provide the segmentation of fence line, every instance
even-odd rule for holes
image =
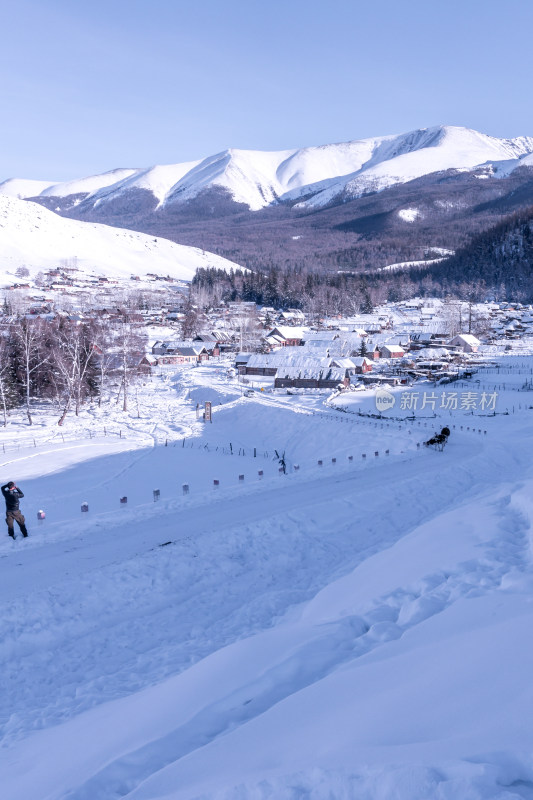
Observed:
[[[359,463],[368,464],[382,457],[388,459],[391,454],[389,449],[374,450],[370,447],[369,451],[357,453],[355,449],[349,454],[345,454],[342,459],[337,456],[317,460],[314,464],[321,472],[327,463],[334,469],[338,468],[337,464],[342,460],[350,467],[356,463],[353,454],[361,456]],[[249,473],[238,473],[235,479],[222,481],[218,478],[211,478],[211,486],[213,490],[217,490],[224,486],[228,488],[245,485],[246,481],[254,477],[254,469]],[[295,463],[291,466],[285,462],[278,469],[278,475],[295,474],[300,474],[301,463]],[[453,425],[452,429],[484,436],[487,434],[487,430],[463,425]],[[191,492],[191,484],[187,482],[180,485],[176,483],[176,495],[181,490],[182,496],[189,496]],[[159,489],[152,489],[153,503],[161,500],[161,493]],[[118,497],[119,506],[124,508],[127,503],[127,496]],[[261,481],[264,477],[263,469],[255,471],[256,480]],[[86,514],[89,510],[88,502],[83,502],[80,510]],[[45,519],[44,511],[38,511],[38,518],[41,522]],[[421,442],[417,442],[415,453],[421,452]],[[310,460],[308,466],[313,469],[313,464]],[[202,488],[201,493],[205,493],[207,488]],[[173,492],[169,499],[176,497]],[[264,458],[269,455],[265,451]],[[236,454],[232,447],[231,453]],[[215,451],[221,449],[215,446]],[[275,480],[274,473],[271,477]],[[407,433],[412,434],[411,429]]]
[[[0,448],[3,453],[18,451],[25,448],[37,448],[57,443],[73,442],[83,440],[88,440],[101,437],[114,437],[124,439],[128,438],[122,430],[116,431],[109,430],[105,427],[100,431],[90,431],[67,434],[63,432],[58,432],[49,438],[39,441],[38,436],[14,440],[0,441]]]

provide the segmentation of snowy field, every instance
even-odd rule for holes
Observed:
[[[395,404],[378,419],[375,392],[289,394],[258,385],[249,397],[222,362],[154,374],[131,395],[129,414],[89,408],[60,428],[41,411],[31,429],[15,414],[0,440],[3,483],[13,478],[26,494],[21,504],[31,534],[27,541],[0,536],[1,786],[5,800],[424,800],[533,800],[533,687],[531,522],[533,511],[533,357],[504,357],[462,383],[390,388]],[[451,427],[450,441],[442,454],[421,444],[444,425]],[[200,419],[206,399],[213,403],[213,423]]]

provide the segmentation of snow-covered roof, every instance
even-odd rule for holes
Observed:
[[[408,331],[413,338],[422,334],[441,334],[446,333],[449,329],[449,322],[443,319],[434,318],[430,321],[419,323],[413,323],[405,326],[404,330]]]
[[[365,365],[371,365],[373,364],[372,360],[366,357],[353,357],[352,356],[351,361],[355,367],[361,367]]]
[[[307,334],[303,348],[305,350],[314,352],[321,351],[330,355],[343,356],[349,356],[354,352],[358,351],[361,345],[362,339],[360,335],[356,332],[335,331],[321,332],[319,334],[309,338]],[[326,337],[326,332],[331,335]]]
[[[276,374],[276,378],[297,380],[299,379],[335,381],[340,382],[344,380],[346,370],[332,367],[322,367],[315,365],[309,364],[305,366],[285,366],[278,369]]]
[[[314,331],[306,332],[306,345],[312,345],[316,342],[330,342],[339,337],[340,334],[338,330],[322,330],[318,331]]]
[[[356,367],[361,365],[360,363],[363,359],[356,357],[335,357],[333,362],[334,366],[344,369],[352,369]]]
[[[386,349],[388,352],[398,354],[403,354],[404,350],[401,346],[387,343],[382,345],[382,349]]]
[[[251,368],[262,368],[297,367],[302,369],[307,368],[318,368],[323,369],[329,367],[332,362],[332,357],[319,358],[311,357],[302,353],[303,348],[285,348],[272,354],[253,354],[248,361],[247,366]],[[298,353],[293,351],[299,351]]]
[[[408,332],[394,334],[388,333],[374,334],[371,338],[371,343],[373,346],[392,345],[397,345],[402,346],[403,343],[408,344],[410,337]]]
[[[175,347],[172,354],[184,356],[196,356],[205,351],[205,347],[202,345],[194,344],[192,345]]]
[[[305,334],[303,327],[289,326],[275,326],[266,336],[275,336],[279,334],[285,339],[303,339]]]
[[[443,347],[438,347],[434,348],[423,348],[417,351],[414,355],[416,359],[423,358],[428,359],[442,358],[446,358],[450,356],[450,351]]]
[[[458,334],[452,339],[452,343],[455,341],[461,341],[467,344],[476,346],[480,345],[480,340],[472,334]]]
[[[145,354],[144,358],[148,363],[152,365],[156,365],[157,363],[157,358],[151,354]]]
[[[358,330],[366,331],[373,330],[380,330],[387,324],[387,319],[380,319],[379,315],[375,314],[368,314],[341,320],[330,320],[335,323],[340,324],[345,328],[349,327],[351,331]]]

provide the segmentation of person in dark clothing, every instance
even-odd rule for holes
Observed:
[[[6,503],[6,521],[8,528],[8,534],[15,540],[14,524],[16,520],[24,537],[28,537],[28,533],[25,524],[25,518],[22,514],[19,508],[19,504],[20,498],[24,497],[23,493],[12,480],[6,484],[0,487]]]

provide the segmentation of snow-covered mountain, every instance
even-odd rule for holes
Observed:
[[[109,277],[128,277],[134,274],[141,276],[151,272],[183,280],[191,280],[197,268],[209,266],[227,270],[239,268],[236,264],[221,257],[197,248],[180,245],[165,239],[105,225],[65,219],[49,211],[36,203],[26,202],[12,197],[0,196],[0,282],[10,282],[10,276],[19,266],[26,266],[32,274],[59,265],[61,261],[76,258],[78,268]]]
[[[0,193],[9,196],[21,199],[40,196],[66,197],[79,194],[88,195],[108,186],[116,184],[131,175],[139,171],[135,169],[118,168],[99,175],[61,183],[20,179],[9,179],[0,184]]]
[[[370,159],[351,175],[328,182],[321,186],[308,187],[313,196],[303,205],[307,207],[321,207],[340,197],[350,199],[374,192],[430,174],[447,170],[467,171],[482,167],[495,176],[499,175],[497,165],[508,162],[512,165],[506,174],[523,165],[523,160],[533,153],[533,137],[520,137],[513,139],[498,139],[469,129],[454,127],[440,127],[417,131],[397,137],[387,137],[381,140],[377,140]]]
[[[377,191],[433,173],[450,169],[467,171],[483,166],[494,176],[506,175],[520,166],[532,166],[529,157],[533,152],[533,137],[499,139],[462,127],[438,126],[402,134],[299,149],[268,152],[230,149],[198,161],[139,169],[117,169],[103,174],[65,183],[49,183],[11,179],[0,184],[0,193],[23,198],[71,198],[71,205],[83,203],[85,210],[118,203],[123,207],[126,198],[136,191],[147,193],[153,208],[168,208],[193,199],[210,188],[221,191],[234,201],[255,210],[284,200],[303,208],[317,208]],[[65,202],[59,202],[57,210],[65,210]]]

